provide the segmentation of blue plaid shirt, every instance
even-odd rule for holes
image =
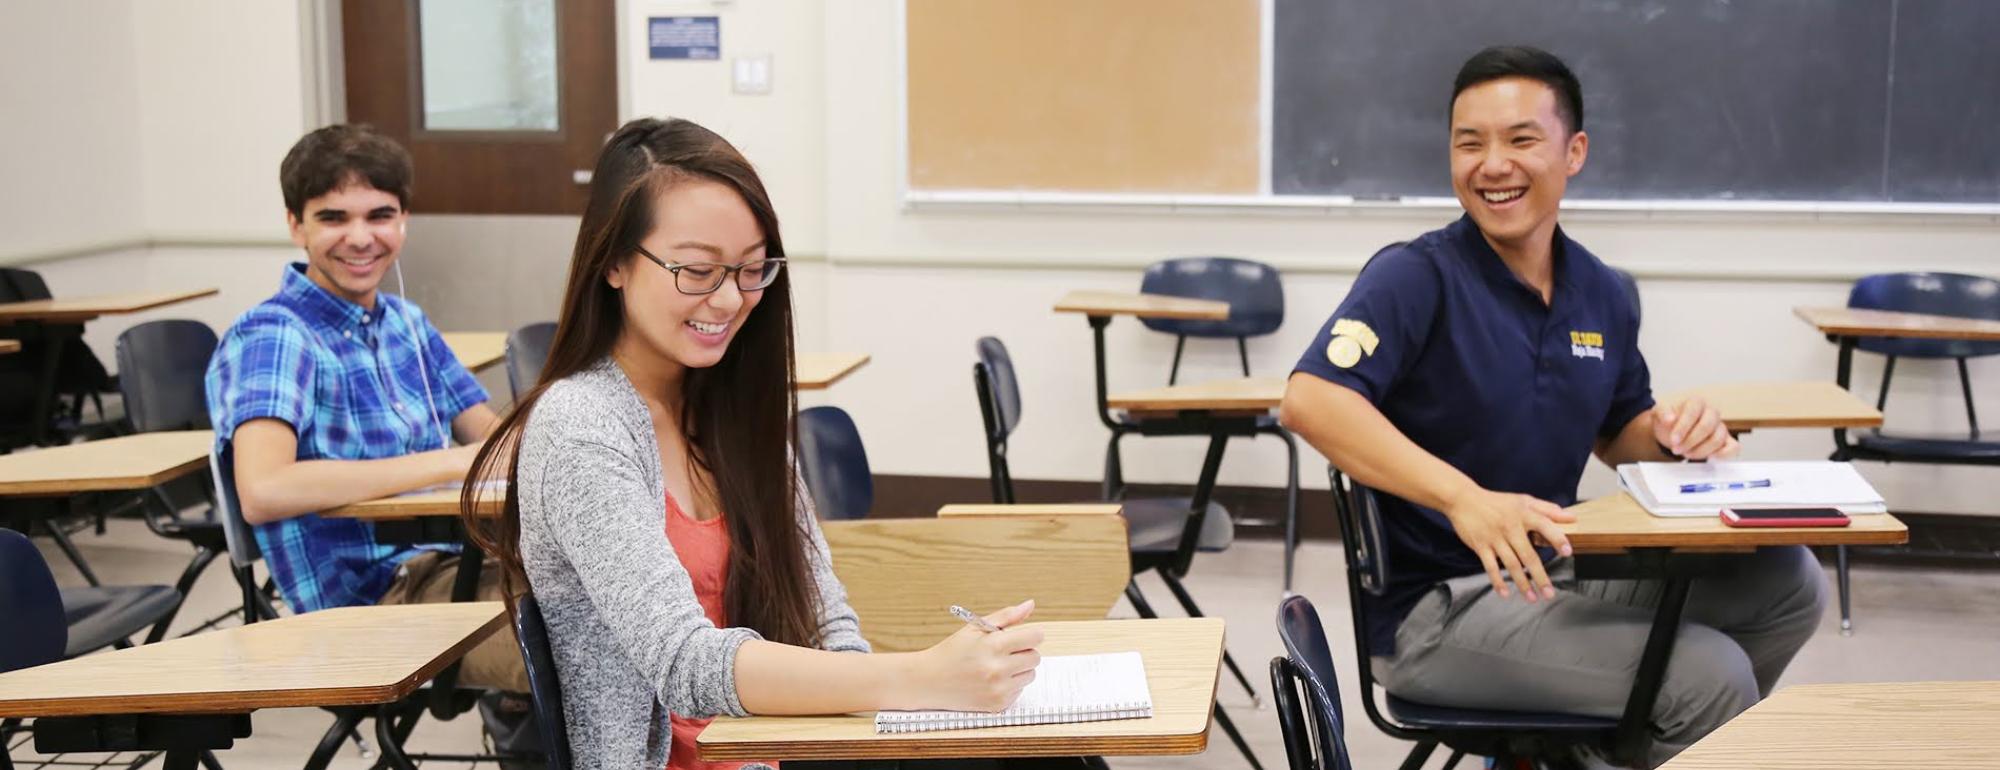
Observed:
[[[297,459],[367,460],[392,457],[441,448],[452,418],[489,397],[452,353],[420,308],[400,297],[380,292],[373,311],[331,295],[306,277],[304,262],[286,267],[279,293],[243,314],[222,337],[206,374],[207,403],[219,443],[230,441],[236,428],[251,419],[276,418],[292,426],[298,437]],[[378,544],[371,523],[308,514],[254,527],[258,543],[286,601],[298,612],[375,603],[386,593],[401,562],[423,551],[445,546],[403,547]]]

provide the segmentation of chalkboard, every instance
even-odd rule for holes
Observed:
[[[1272,190],[1278,194],[1343,194],[1361,196],[1450,196],[1446,128],[1453,75],[1471,53],[1492,44],[1533,44],[1562,56],[1582,80],[1590,154],[1586,167],[1571,183],[1569,197],[1589,199],[2000,202],[2000,1],[1975,0],[1276,0],[1272,140]]]

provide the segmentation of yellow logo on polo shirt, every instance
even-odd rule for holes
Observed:
[[[1343,369],[1350,368],[1358,363],[1364,355],[1372,355],[1379,343],[1378,337],[1369,326],[1362,322],[1348,319],[1338,319],[1330,330],[1331,338],[1326,349],[1327,358],[1334,365]]]
[[[1572,356],[1579,358],[1593,358],[1600,361],[1604,359],[1603,336],[1600,332],[1570,331],[1570,336],[1572,347]]]

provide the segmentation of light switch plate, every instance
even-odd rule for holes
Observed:
[[[757,95],[770,93],[772,86],[772,56],[767,54],[734,57],[732,64],[733,93]]]

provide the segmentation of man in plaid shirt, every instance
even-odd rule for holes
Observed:
[[[238,498],[285,600],[297,612],[355,605],[448,601],[458,557],[455,545],[395,546],[377,543],[372,523],[319,517],[317,511],[464,479],[476,451],[498,421],[485,392],[452,353],[419,307],[402,297],[377,291],[402,248],[412,168],[405,149],[365,127],[334,125],[309,133],[294,146],[281,164],[280,176],[291,236],[307,259],[284,267],[278,293],[243,314],[223,336],[206,375],[207,400],[218,439],[233,452]],[[529,686],[510,631],[496,635],[464,658],[461,682],[523,693]],[[498,569],[484,569],[480,598],[499,598]],[[446,430],[463,445],[450,448]]]

